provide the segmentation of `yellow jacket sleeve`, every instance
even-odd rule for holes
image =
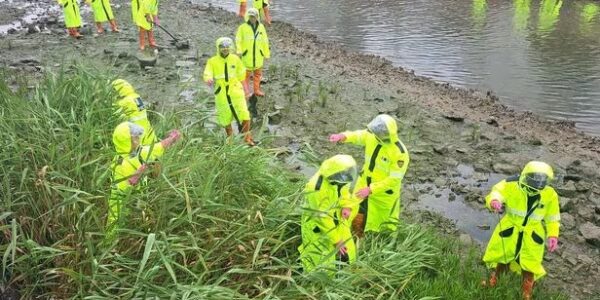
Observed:
[[[346,137],[345,143],[350,143],[364,146],[366,143],[366,138],[368,134],[369,133],[365,130],[359,130],[355,131],[346,131],[341,133]]]
[[[544,219],[546,225],[547,237],[558,237],[560,229],[560,210],[558,196],[554,191],[552,198],[549,202]]]
[[[485,201],[486,207],[491,210],[492,210],[491,206],[490,205],[492,200],[494,199],[499,200],[501,204],[504,203],[504,198],[502,194],[503,191],[505,186],[506,181],[502,179],[502,181],[493,186],[492,191],[486,196]]]
[[[240,58],[236,56],[237,63],[236,61],[237,67],[236,66],[237,72],[237,79],[241,82],[243,82],[245,80],[246,76],[246,69]]]
[[[264,41],[262,52],[263,50],[264,57],[268,59],[270,58],[270,46],[268,36],[266,30],[264,29],[264,25],[261,26],[263,26],[263,30],[265,42]]]
[[[212,59],[209,59],[206,64],[203,74],[203,79],[206,83],[206,81],[214,79],[212,65]]]
[[[157,142],[152,145],[148,146],[143,146],[140,154],[143,161],[147,163],[147,162],[151,162],[156,160],[164,154],[164,148],[161,142]]]
[[[238,55],[242,55],[243,51],[243,32],[242,34],[244,24],[243,24],[238,27],[236,34],[235,42],[236,44],[235,46],[236,52]]]
[[[340,207],[345,207],[350,208],[355,206],[359,204],[361,200],[357,198],[352,196],[350,189],[350,184],[346,184],[341,190],[340,197]]]

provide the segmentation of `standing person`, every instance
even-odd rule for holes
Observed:
[[[553,170],[547,163],[536,161],[531,161],[525,165],[520,175],[510,177],[497,183],[486,197],[486,207],[500,214],[504,210],[507,214],[500,220],[491,237],[482,260],[493,270],[489,281],[489,286],[494,287],[501,273],[509,269],[522,275],[522,291],[523,299],[532,299],[534,281],[547,274],[542,265],[544,253],[544,244],[546,244],[548,251],[553,252],[558,248],[558,241],[560,222],[560,213],[558,196],[554,189],[547,184],[553,179]]]
[[[247,21],[240,25],[238,28],[236,36],[236,52],[241,58],[247,71],[246,74],[246,83],[252,74],[254,96],[263,96],[265,95],[260,88],[260,83],[262,76],[262,71],[264,60],[270,58],[270,52],[268,36],[264,25],[259,22],[258,17],[258,10],[251,8],[247,12]]]
[[[79,32],[78,28],[82,26],[82,24],[79,7],[77,0],[57,0],[59,4],[63,7],[65,27],[66,27],[70,36],[78,39],[84,36]]]
[[[153,26],[154,19],[152,15],[152,11],[153,9],[152,5],[151,0],[132,0],[131,4],[132,10],[132,18],[134,23],[138,26],[139,32],[139,50],[145,50],[146,42],[146,37],[148,38],[148,42],[150,47],[156,49],[157,45],[154,37]]]
[[[264,23],[268,25],[271,25],[271,19],[269,9],[269,0],[254,0],[253,3],[253,7],[259,12],[260,16],[264,19]],[[240,5],[238,15],[239,16],[243,18],[246,16],[247,2],[247,0],[240,0]]]
[[[396,121],[390,115],[382,114],[375,117],[367,126],[367,130],[349,131],[330,135],[329,140],[334,143],[343,142],[365,146],[365,161],[356,188],[356,203],[360,203],[360,207],[352,207],[353,231],[361,238],[366,230],[378,232],[384,230],[395,231],[399,221],[400,209],[400,197],[402,181],[409,163],[409,154],[405,146],[398,138]]]
[[[301,223],[302,243],[299,249],[301,261],[305,272],[310,272],[319,267],[334,269],[336,260],[348,263],[354,262],[356,258],[356,251],[349,224],[351,193],[351,187],[357,175],[355,159],[348,155],[335,155],[322,163],[319,169],[305,186],[306,201]]]
[[[141,139],[141,144],[145,146],[153,144],[158,141],[153,128],[147,117],[147,111],[143,100],[130,83],[122,79],[117,79],[112,82],[112,86],[117,93],[117,97],[115,99],[114,104],[117,109],[117,114],[121,115],[123,119],[141,126],[145,130]]]
[[[222,37],[216,40],[216,47],[217,53],[207,61],[203,75],[203,79],[214,91],[217,116],[217,121],[219,125],[224,127],[228,137],[233,136],[233,130],[231,125],[234,120],[238,123],[238,127],[244,134],[244,141],[251,146],[255,146],[250,130],[250,115],[247,107],[246,100],[248,96],[248,88],[245,80],[246,70],[240,58],[234,54],[230,53],[234,41],[227,37]]]
[[[112,241],[118,227],[118,223],[126,217],[126,208],[127,202],[136,185],[140,183],[143,175],[147,168],[147,164],[154,161],[158,158],[163,155],[165,149],[169,147],[181,137],[180,133],[176,130],[172,130],[167,137],[161,141],[149,146],[140,146],[140,140],[144,133],[144,129],[140,126],[134,123],[125,121],[121,123],[115,128],[112,138],[116,153],[112,163],[112,174],[111,193],[108,202],[109,207],[106,228],[106,241]]]
[[[120,32],[117,26],[115,18],[111,7],[110,0],[86,0],[86,3],[90,4],[92,8],[98,35],[104,33],[104,28],[102,23],[108,21],[110,25],[112,32]]]

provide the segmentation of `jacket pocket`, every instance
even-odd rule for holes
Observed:
[[[67,7],[69,3],[67,1],[63,6],[65,9]]]
[[[543,243],[544,242],[542,237],[538,235],[535,231],[532,231],[532,237],[533,241],[537,243],[538,244],[542,245]]]
[[[214,93],[215,95],[219,94],[219,93],[221,90],[221,86],[217,87],[217,88]]]
[[[389,195],[392,195],[394,193],[392,189],[388,189],[390,190],[386,190],[385,193]]]
[[[506,229],[500,232],[499,231],[499,236],[504,238],[509,237],[513,234],[514,228],[515,227],[511,227],[511,228]]]
[[[246,55],[248,52],[248,50],[246,50],[242,53],[242,57]]]
[[[313,229],[313,232],[316,233],[320,233],[321,231],[319,227],[317,226],[316,225]]]
[[[261,50],[259,50],[259,51],[262,57],[263,56],[264,57],[263,51]]]

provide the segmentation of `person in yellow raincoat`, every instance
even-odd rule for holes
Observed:
[[[494,185],[489,195],[486,196],[486,207],[500,213],[504,210],[506,214],[496,227],[491,237],[482,260],[493,270],[489,282],[483,282],[494,288],[501,273],[509,269],[523,275],[522,289],[523,299],[531,299],[534,281],[544,276],[546,272],[542,265],[545,244],[550,252],[557,250],[560,224],[560,212],[558,196],[554,189],[548,185],[553,178],[553,170],[547,163],[536,161],[531,161],[525,165],[520,175],[512,176]]]
[[[112,138],[116,153],[111,166],[112,173],[111,192],[108,201],[108,214],[106,226],[105,241],[110,241],[114,238],[120,222],[127,214],[126,210],[127,202],[131,194],[142,178],[148,163],[152,162],[164,154],[164,150],[180,138],[180,133],[176,130],[171,131],[167,137],[161,141],[148,146],[140,146],[140,140],[144,133],[144,128],[134,123],[125,121],[121,123],[115,128]]]
[[[77,0],[57,0],[59,4],[63,7],[65,27],[67,28],[69,35],[75,38],[80,38],[84,36],[79,32],[78,28],[82,26],[82,22],[80,14],[79,5]]]
[[[148,119],[145,105],[143,100],[130,83],[122,79],[117,79],[112,82],[112,85],[117,94],[114,104],[117,110],[116,113],[122,116],[122,119],[139,125],[144,129],[144,133],[141,139],[141,144],[145,146],[153,144],[158,141],[153,128]]]
[[[98,34],[104,33],[104,28],[102,22],[109,22],[112,32],[119,32],[113,12],[111,7],[110,0],[86,0],[86,4],[87,3],[91,5]]]
[[[334,272],[337,261],[351,263],[356,260],[356,250],[351,231],[349,220],[352,197],[351,191],[353,183],[357,175],[355,159],[348,155],[335,155],[322,163],[319,169],[307,183],[305,189],[305,204],[301,222],[302,243],[299,249],[301,261],[305,272],[309,272],[322,268],[329,272]]]
[[[259,12],[260,16],[264,19],[264,23],[268,25],[272,24],[271,23],[271,19],[269,9],[269,0],[254,0],[253,3],[253,7]],[[247,0],[240,0],[239,2],[240,4],[239,9],[238,16],[245,18],[246,14],[247,4]]]
[[[138,26],[139,32],[139,49],[143,51],[146,45],[146,36],[148,39],[149,47],[157,49],[157,45],[155,39],[153,30],[154,26],[154,18],[151,12],[155,11],[154,1],[150,0],[132,0],[131,4],[132,12],[132,19],[134,23]]]
[[[238,28],[236,36],[236,49],[237,55],[241,57],[243,63],[246,68],[246,80],[247,82],[252,74],[254,96],[264,96],[264,94],[260,88],[260,83],[262,76],[262,72],[264,60],[270,58],[270,50],[268,36],[264,25],[259,22],[258,17],[258,11],[254,8],[250,8],[247,13],[247,21],[240,25]]]
[[[232,53],[233,42],[230,38],[222,37],[216,40],[217,53],[207,61],[203,74],[203,79],[209,87],[213,88],[217,115],[217,121],[219,125],[224,127],[228,137],[233,136],[233,130],[231,125],[234,120],[238,123],[238,127],[244,134],[244,139],[247,144],[251,146],[255,146],[250,130],[250,115],[248,110],[246,101],[248,93],[248,88],[245,80],[246,70],[242,62],[239,57]]]
[[[361,238],[365,231],[372,231],[379,232],[383,230],[395,231],[399,221],[400,209],[400,197],[402,181],[407,170],[409,162],[409,154],[407,149],[398,137],[396,121],[390,115],[382,114],[375,117],[367,126],[367,130],[348,131],[337,134],[333,134],[329,137],[330,141],[335,143],[342,142],[360,145],[365,147],[365,161],[356,188],[356,195],[355,205],[352,209],[353,231]]]

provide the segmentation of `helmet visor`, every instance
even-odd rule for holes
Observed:
[[[328,181],[335,184],[345,184],[353,182],[356,177],[357,172],[356,167],[352,167],[342,171],[333,174],[328,177],[327,178]]]
[[[527,188],[536,190],[537,191],[542,190],[548,183],[548,177],[546,174],[540,173],[530,173],[525,175],[524,184],[525,184]]]
[[[367,125],[367,129],[370,133],[374,134],[379,141],[385,143],[389,143],[390,141],[390,134],[387,126],[382,118],[378,117],[377,117]]]

